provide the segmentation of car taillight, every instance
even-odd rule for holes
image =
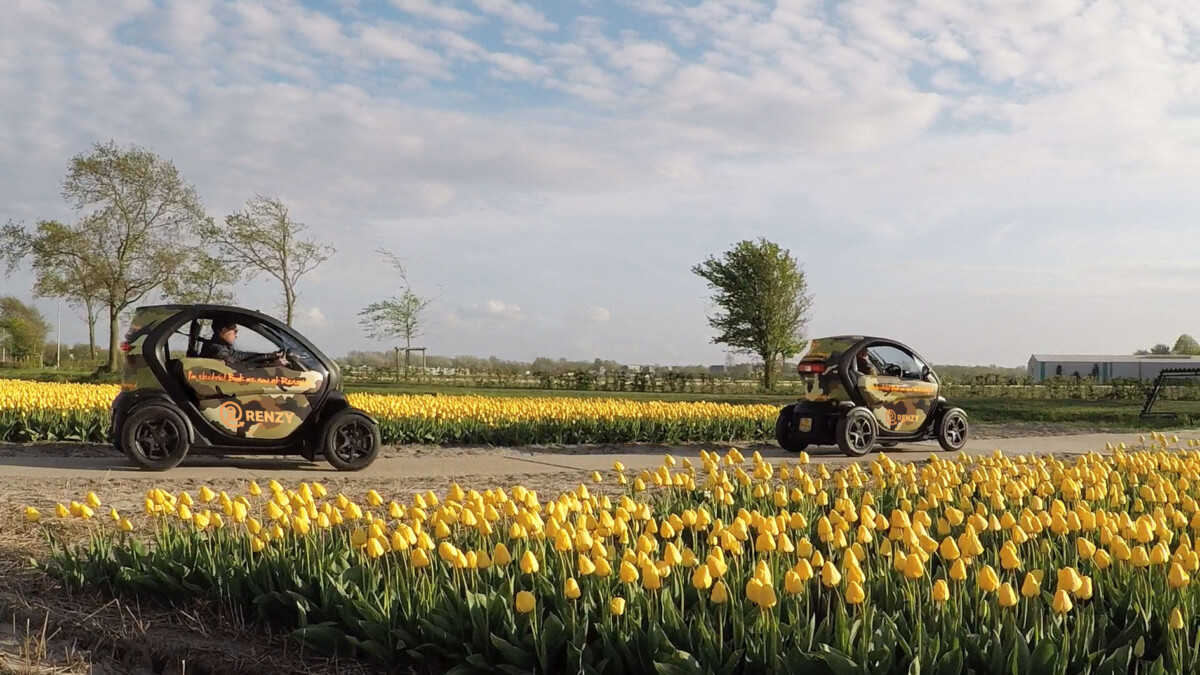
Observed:
[[[124,352],[129,352],[132,348],[131,343],[124,341],[119,344],[120,349]]]
[[[825,368],[824,364],[818,363],[802,363],[797,366],[797,372],[800,374],[819,374],[824,372]]]

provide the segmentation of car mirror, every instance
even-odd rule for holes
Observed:
[[[928,379],[932,373],[931,369],[927,366],[923,366],[921,370],[921,379]]]

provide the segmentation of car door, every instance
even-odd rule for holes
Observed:
[[[228,364],[224,360],[189,356],[181,360],[186,385],[194,394],[201,414],[217,428],[232,436],[251,439],[275,440],[287,438],[308,418],[316,398],[323,390],[329,375],[321,362],[284,334],[265,324],[247,321],[240,323],[235,348],[240,351],[266,353],[284,349],[292,350],[297,360],[287,366],[262,366],[240,363]]]
[[[923,427],[932,411],[938,388],[931,375],[925,375],[925,364],[909,351],[898,346],[889,344],[877,344],[865,348],[881,372],[876,375],[860,375],[859,389],[876,419],[881,431],[905,434],[915,432]]]

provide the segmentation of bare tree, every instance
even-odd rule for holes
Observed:
[[[330,258],[337,251],[330,245],[299,238],[307,226],[291,219],[287,206],[277,198],[258,195],[247,202],[245,210],[226,216],[224,227],[212,225],[205,230],[205,237],[218,248],[221,261],[252,279],[263,272],[276,279],[282,285],[285,320],[289,326],[293,321],[295,305],[298,295],[296,288],[300,278]]]
[[[427,307],[441,295],[425,298],[414,293],[403,264],[398,257],[386,250],[380,248],[377,252],[396,270],[399,277],[399,294],[387,299],[370,304],[358,314],[363,317],[360,323],[365,326],[369,337],[378,340],[403,339],[405,343],[405,376],[407,377],[412,340],[422,334],[423,314]]]

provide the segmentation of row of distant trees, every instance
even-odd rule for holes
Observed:
[[[139,146],[123,147],[109,141],[72,158],[62,185],[62,195],[77,216],[70,223],[46,218],[29,227],[10,221],[0,232],[0,246],[8,275],[28,260],[35,274],[34,297],[59,299],[83,310],[88,324],[90,349],[96,349],[95,325],[102,314],[108,318],[108,370],[117,369],[119,321],[126,309],[156,293],[171,301],[186,303],[223,303],[233,300],[232,288],[239,280],[266,274],[280,283],[287,322],[293,320],[299,278],[333,256],[333,246],[301,237],[305,226],[291,218],[287,206],[277,198],[258,195],[247,201],[244,209],[228,215],[220,222],[208,215],[194,186],[184,180],[173,163]]]
[[[1170,346],[1164,343],[1159,343],[1155,345],[1148,350],[1142,349],[1135,351],[1135,354],[1140,355],[1152,354],[1161,355],[1173,354],[1178,355],[1200,355],[1200,343],[1188,334],[1181,334],[1174,343],[1174,346]]]
[[[77,216],[70,223],[46,218],[28,226],[10,221],[0,231],[0,254],[8,276],[28,260],[35,275],[34,297],[55,298],[83,311],[88,327],[89,352],[94,359],[97,344],[96,325],[102,315],[108,320],[107,371],[118,369],[119,324],[125,311],[146,298],[157,296],[179,303],[233,303],[235,284],[264,274],[279,284],[280,310],[289,326],[294,320],[300,279],[337,253],[331,244],[303,237],[306,226],[291,217],[288,206],[277,198],[258,194],[219,221],[208,215],[196,188],[185,180],[173,163],[140,146],[122,147],[111,141],[71,158],[61,193]],[[367,306],[361,313],[363,327],[376,339],[405,338],[407,346],[420,331],[419,317],[433,299],[414,294],[399,258],[384,250],[379,251],[399,272],[401,293]],[[49,327],[36,309],[8,296],[0,307],[0,338],[8,354],[19,359],[39,351]]]

